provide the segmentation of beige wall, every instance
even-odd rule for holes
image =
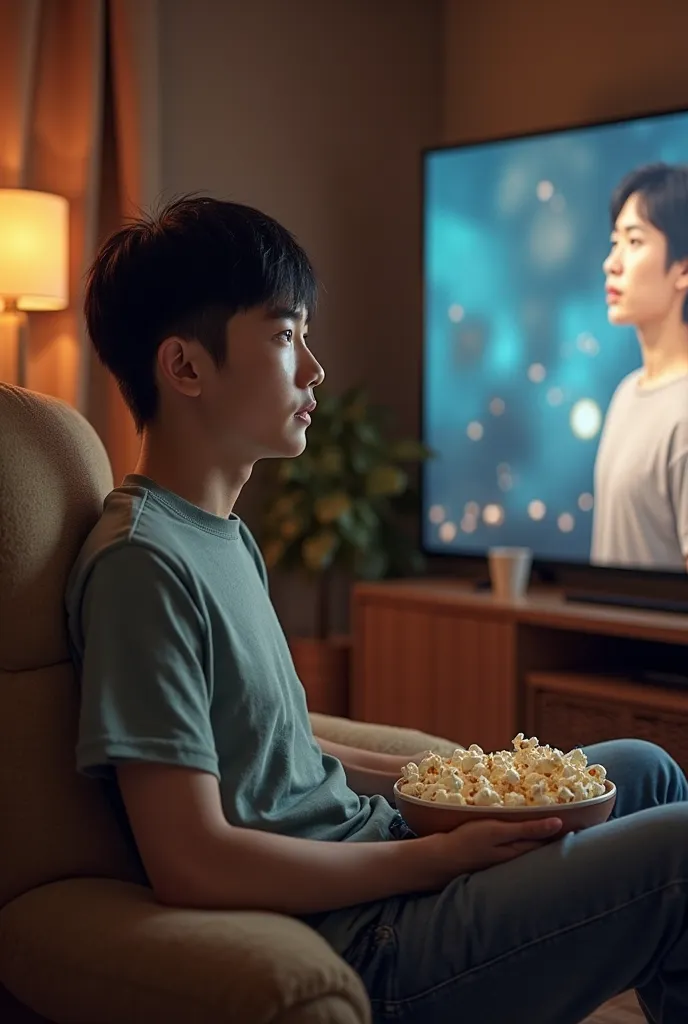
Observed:
[[[464,0],[445,0],[444,65],[445,69],[444,141],[449,142],[477,139],[650,112],[688,104],[688,5],[682,0],[583,0],[568,4],[560,0],[485,0],[480,4]]]

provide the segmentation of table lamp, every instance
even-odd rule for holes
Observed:
[[[0,296],[5,322],[9,316],[15,334],[17,350],[17,383],[23,387],[26,382],[26,312],[63,310],[68,304],[68,201],[61,196],[33,190],[0,188]]]

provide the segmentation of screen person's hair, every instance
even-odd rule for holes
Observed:
[[[226,324],[233,314],[258,307],[303,309],[309,317],[314,313],[318,287],[310,260],[291,233],[274,219],[250,207],[203,196],[184,196],[118,230],[101,247],[87,275],[84,306],[87,328],[98,357],[114,376],[140,432],[155,419],[159,404],[155,376],[156,353],[161,342],[170,335],[197,341],[209,352],[218,368],[224,363],[226,352]]]
[[[624,205],[632,195],[638,195],[640,202],[640,210],[647,220],[667,238],[667,268],[677,261],[688,260],[688,165],[671,165],[664,163],[656,163],[632,170],[619,184],[613,193],[610,206],[612,230]],[[688,323],[688,295],[683,306],[683,319]]]

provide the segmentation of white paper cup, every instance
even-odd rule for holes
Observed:
[[[532,550],[524,547],[491,547],[488,552],[488,559],[489,571],[492,593],[498,599],[502,600],[517,599],[523,597],[527,591],[532,565]]]

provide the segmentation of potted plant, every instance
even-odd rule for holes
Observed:
[[[268,569],[279,567],[308,575],[316,587],[315,636],[290,638],[292,655],[309,697],[309,708],[333,714],[347,714],[349,641],[332,635],[331,604],[334,573],[344,571],[353,578],[374,579],[415,574],[423,568],[422,557],[406,531],[403,514],[417,510],[417,491],[409,477],[410,464],[425,460],[432,453],[415,440],[391,440],[387,413],[371,404],[363,388],[353,388],[338,396],[318,392],[318,407],[308,433],[308,445],[301,457],[280,460],[276,469],[274,487],[262,519],[261,544]]]

